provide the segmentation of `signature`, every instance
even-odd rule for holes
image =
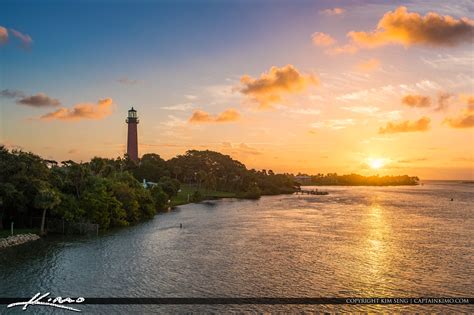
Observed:
[[[69,306],[61,305],[64,303],[73,304],[77,304],[81,303],[85,301],[85,297],[78,297],[77,299],[73,299],[69,297],[65,298],[60,297],[52,298],[53,297],[46,298],[51,294],[48,292],[44,294],[39,293],[35,294],[29,301],[23,302],[18,302],[7,305],[7,308],[18,306],[23,306],[21,310],[25,310],[31,305],[39,305],[46,306],[63,309],[77,312],[81,312],[81,310]]]

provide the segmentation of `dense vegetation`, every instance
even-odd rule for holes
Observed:
[[[233,196],[245,198],[257,198],[264,194],[292,193],[297,189],[291,175],[263,171],[247,170],[243,164],[217,152],[207,151],[189,151],[166,162],[158,154],[145,154],[137,164],[126,157],[110,159],[96,157],[86,163],[77,163],[73,161],[58,162],[44,159],[32,153],[14,150],[10,151],[0,145],[0,230],[2,225],[14,221],[17,227],[25,226],[31,217],[42,217],[42,227],[46,217],[57,217],[72,222],[82,222],[97,223],[104,230],[112,227],[129,225],[154,216],[159,211],[168,207],[172,199],[176,197],[182,184],[193,192],[189,201],[201,201],[204,197],[200,191],[220,191],[216,196]],[[147,190],[141,185],[144,179],[153,183]]]
[[[295,183],[291,174],[276,174],[270,170],[268,172],[265,170],[257,171],[253,169],[249,170],[240,162],[232,159],[226,155],[211,151],[202,151],[190,150],[184,155],[180,155],[168,161],[170,171],[173,178],[184,184],[192,184],[196,185],[198,189],[203,188],[209,190],[216,190],[230,192],[235,192],[238,196],[247,198],[258,197],[261,195],[267,195],[287,193],[293,193],[297,187],[295,187]]]
[[[419,177],[411,177],[406,175],[400,176],[381,176],[377,175],[373,176],[364,176],[356,174],[344,175],[338,175],[335,173],[329,173],[325,175],[319,174],[312,176],[297,174],[300,176],[307,176],[310,178],[303,184],[310,185],[330,185],[353,186],[385,186],[408,185],[417,185],[419,181]]]

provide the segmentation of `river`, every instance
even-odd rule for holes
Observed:
[[[138,225],[108,232],[98,237],[74,237],[52,236],[0,252],[0,297],[32,296],[37,292],[51,292],[53,296],[122,297],[387,297],[470,297],[474,296],[474,185],[451,182],[427,182],[422,186],[388,187],[317,187],[329,191],[327,196],[301,196],[293,195],[267,196],[255,201],[226,199],[198,204],[184,205]],[[79,305],[80,309],[87,313],[110,314],[191,312],[314,311],[429,311],[444,312],[455,311],[474,312],[473,305],[394,305],[390,306],[372,305],[231,305],[227,306],[99,305]],[[38,313],[57,312],[45,307],[33,306],[29,309]],[[0,313],[21,313],[20,308],[6,310],[3,304]]]

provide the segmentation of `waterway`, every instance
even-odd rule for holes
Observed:
[[[327,196],[288,195],[263,197],[258,201],[226,199],[182,206],[135,226],[109,232],[98,237],[74,237],[52,236],[0,252],[0,297],[32,296],[37,292],[51,292],[52,296],[121,297],[417,297],[424,296],[447,297],[474,297],[474,185],[451,182],[428,182],[422,186],[388,187],[317,187],[329,191]],[[181,313],[186,312],[248,312],[329,311],[335,312],[358,311],[392,312],[411,311],[434,312],[474,312],[473,306],[443,305],[391,305],[226,305],[79,305],[82,312],[97,314]],[[37,314],[58,313],[54,309],[32,305],[29,310]],[[18,309],[7,309],[2,304],[0,313],[23,313]]]

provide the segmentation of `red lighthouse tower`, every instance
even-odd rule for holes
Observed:
[[[136,162],[138,161],[138,139],[137,126],[139,122],[139,119],[138,119],[136,110],[132,107],[128,112],[128,116],[126,120],[126,122],[128,125],[127,151],[127,154],[130,159]]]

